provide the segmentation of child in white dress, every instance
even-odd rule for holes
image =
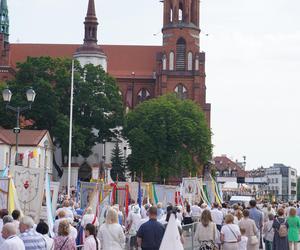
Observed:
[[[248,237],[246,236],[245,235],[246,230],[244,228],[240,228],[241,236],[241,241],[239,243],[239,250],[247,250],[247,247]]]

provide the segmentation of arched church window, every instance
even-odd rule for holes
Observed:
[[[193,56],[192,52],[189,52],[188,55],[188,69],[189,71],[193,70]]]
[[[173,9],[171,7],[170,12],[170,23],[174,22],[173,21]]]
[[[196,71],[199,70],[199,57],[197,54],[195,62],[195,69]]]
[[[137,99],[138,103],[141,103],[149,99],[150,99],[151,95],[150,97],[150,93],[147,89],[143,88],[144,89],[141,89],[138,93]]]
[[[174,70],[174,53],[172,50],[169,55],[169,70]]]
[[[179,38],[177,42],[176,49],[176,70],[185,70],[185,63],[186,47],[186,43],[185,39],[181,38]]]
[[[178,19],[180,22],[183,21],[183,5],[181,2],[179,6]]]
[[[188,94],[187,90],[185,86],[181,84],[178,84],[175,88],[175,92],[178,98],[182,100],[183,100],[188,98]]]
[[[167,59],[165,54],[164,53],[162,61],[163,63],[163,70],[166,70],[167,68]]]

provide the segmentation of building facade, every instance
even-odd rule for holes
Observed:
[[[49,132],[45,130],[21,130],[19,137],[18,152],[18,156],[16,159],[16,135],[11,130],[0,128],[0,172],[4,171],[6,167],[10,167],[14,165],[15,161],[17,161],[17,164],[25,167],[42,168],[46,167],[51,175],[54,174],[53,179],[56,179],[56,171],[53,171],[53,158],[54,146],[51,139]]]
[[[94,0],[88,0],[88,8],[84,23],[84,35],[83,44],[57,44],[26,44],[9,42],[9,24],[7,0],[1,0],[0,11],[1,18],[0,27],[0,82],[4,82],[15,77],[17,63],[25,61],[28,56],[33,57],[48,56],[53,57],[76,58],[82,66],[88,64],[101,65],[103,69],[115,78],[121,92],[124,105],[127,109],[131,109],[143,101],[169,93],[176,93],[179,98],[193,100],[201,107],[205,114],[208,125],[210,128],[210,119],[211,105],[206,101],[205,66],[205,53],[201,51],[200,34],[200,0],[163,0],[163,25],[162,29],[163,39],[161,46],[107,45],[98,44],[98,19],[96,15],[96,8]],[[104,144],[97,144],[92,150],[92,154],[88,158],[78,157],[72,159],[72,183],[74,187],[81,172],[84,178],[87,171],[90,177],[98,177],[98,170],[103,164],[109,164],[111,159],[111,151],[114,146],[115,142],[108,142]],[[125,157],[131,152],[126,142],[121,140],[120,146]],[[60,166],[62,161],[58,151],[55,158]],[[65,175],[62,180],[66,180]]]
[[[266,179],[267,177],[268,186],[266,186],[266,190],[268,193],[273,195],[278,199],[286,201],[291,200],[296,200],[297,198],[297,170],[288,166],[286,166],[283,164],[278,164],[278,163],[266,169],[265,173]]]
[[[126,107],[132,108],[144,100],[168,93],[176,93],[182,99],[188,98],[193,100],[201,106],[206,115],[208,124],[210,124],[210,104],[206,103],[205,64],[205,53],[201,52],[200,33],[200,0],[163,0],[163,25],[162,29],[163,39],[161,46],[145,46],[97,45],[98,27],[98,21],[96,14],[94,0],[89,0],[87,13],[84,24],[85,28],[84,43],[80,45],[56,44],[20,44],[9,43],[9,25],[7,0],[1,0],[0,11],[1,16],[0,47],[1,52],[0,61],[0,81],[5,81],[15,77],[16,63],[25,61],[28,56],[35,57],[44,56],[77,58],[82,65],[89,63],[102,66],[108,73],[116,78]]]

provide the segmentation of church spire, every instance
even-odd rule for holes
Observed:
[[[87,12],[87,16],[92,16],[96,17],[95,6],[94,0],[89,0],[88,8]]]
[[[101,65],[105,71],[107,68],[107,62],[105,54],[104,54],[99,45],[97,45],[97,36],[98,22],[95,9],[95,4],[94,0],[89,0],[88,5],[87,13],[85,18],[84,25],[85,32],[84,35],[84,42],[76,51],[73,57],[80,61],[81,65],[83,65],[91,63],[95,65]]]
[[[85,29],[85,35],[84,42],[92,45],[96,45],[97,43],[97,33],[98,23],[96,15],[95,6],[94,0],[89,0],[87,14],[85,18],[85,23],[84,21]]]

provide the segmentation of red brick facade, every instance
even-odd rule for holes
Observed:
[[[163,42],[162,46],[129,46],[107,45],[100,45],[100,48],[108,58],[107,72],[116,78],[123,96],[124,104],[130,108],[134,107],[141,101],[171,92],[177,92],[179,97],[192,99],[201,106],[205,113],[210,127],[210,104],[206,103],[205,66],[205,53],[200,52],[199,4],[200,0],[164,0],[164,25],[162,29],[163,37]],[[0,38],[0,48],[1,52],[0,65],[0,80],[4,81],[13,77],[14,75],[16,63],[24,61],[29,56],[72,57],[81,45],[66,45],[58,44],[54,45],[46,44],[11,44],[4,47],[4,41]]]

